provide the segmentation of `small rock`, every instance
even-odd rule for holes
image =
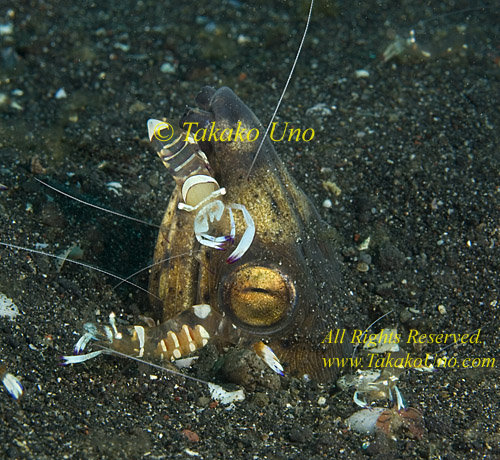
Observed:
[[[128,110],[129,114],[132,114],[136,112],[140,112],[144,111],[147,107],[147,105],[142,102],[138,101],[137,101],[131,105]]]
[[[297,427],[293,427],[290,431],[289,435],[290,439],[291,442],[302,443],[308,442],[311,439],[312,435],[312,431],[308,428]]]
[[[265,407],[270,404],[269,403],[269,398],[266,393],[261,392],[257,392],[253,395],[252,402],[257,406],[261,407]]]
[[[48,226],[56,228],[63,228],[67,226],[67,222],[65,217],[63,213],[57,204],[53,202],[49,202],[44,205],[41,211],[41,219],[42,223]]]
[[[210,402],[211,401],[210,398],[204,396],[200,396],[198,400],[198,404],[202,407],[203,407],[207,406]]]
[[[326,103],[319,103],[311,107],[306,110],[306,116],[320,117],[331,116],[333,112],[332,111],[328,106]]]
[[[357,265],[357,267],[356,267],[358,271],[364,273],[369,271],[369,265],[365,262],[360,261]]]
[[[322,205],[324,208],[329,209],[332,207],[332,201],[329,199],[325,199]]]
[[[360,262],[363,262],[369,265],[372,263],[372,257],[368,254],[364,252],[360,254],[359,257]]]
[[[367,70],[361,69],[360,70],[356,70],[355,73],[356,78],[367,78],[371,75],[370,74]]]
[[[5,24],[0,24],[0,34],[1,36],[8,35],[12,35],[13,33],[13,24],[11,23],[7,23]]]
[[[169,62],[166,62],[161,65],[160,70],[162,73],[171,74],[175,73],[176,69],[174,65],[173,64]]]
[[[199,442],[200,440],[198,434],[190,430],[186,429],[183,429],[181,433],[191,442]]]
[[[257,385],[274,390],[280,389],[281,384],[279,375],[268,368],[266,364],[252,351],[246,349],[232,348],[223,357],[223,363],[221,367],[221,371],[223,379],[253,391]]]
[[[67,94],[64,88],[61,88],[57,90],[54,96],[56,100],[57,99],[62,99],[67,98]]]
[[[381,269],[388,271],[401,268],[404,263],[405,258],[402,252],[392,244],[390,242],[386,242],[380,247],[379,254],[379,258],[378,262]]]
[[[331,181],[323,181],[322,184],[323,189],[337,197],[341,195],[342,192],[340,188],[337,184]]]

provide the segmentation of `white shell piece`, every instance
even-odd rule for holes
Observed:
[[[0,317],[8,317],[11,321],[19,314],[19,310],[12,300],[3,294],[0,293]]]
[[[244,401],[245,397],[244,391],[241,389],[236,391],[230,392],[226,391],[220,386],[212,383],[208,383],[208,385],[212,399],[220,401],[222,404],[227,405],[232,403],[235,401]]]
[[[377,420],[385,409],[379,407],[375,407],[367,409],[363,409],[355,413],[348,418],[346,422],[350,428],[360,433],[374,434]]]
[[[195,305],[192,307],[195,314],[198,318],[203,319],[207,318],[210,313],[211,313],[211,309],[210,305],[206,304],[198,304],[200,305]]]
[[[200,357],[196,356],[195,357],[191,357],[182,359],[175,360],[174,362],[175,366],[179,368],[179,369],[188,368],[192,366],[193,362],[197,360]]]
[[[118,196],[122,196],[122,191],[121,191],[123,187],[122,186],[119,182],[108,182],[106,185],[108,190],[114,193],[114,194]]]
[[[160,70],[163,73],[171,74],[175,73],[176,67],[175,65],[169,62],[166,62],[161,65]]]
[[[20,381],[13,375],[9,373],[5,373],[2,377],[2,382],[9,393],[13,398],[17,400],[24,393],[24,389]]]
[[[67,94],[64,88],[61,88],[57,90],[54,96],[56,100],[57,99],[62,99],[67,98]]]
[[[358,246],[359,251],[363,251],[368,249],[371,241],[371,237],[369,236]]]
[[[12,35],[13,31],[13,24],[11,23],[8,23],[4,24],[0,24],[0,36],[7,35]]]
[[[325,103],[319,103],[311,107],[306,110],[306,116],[310,116],[321,117],[331,116],[333,113],[330,107]]]
[[[368,78],[370,75],[369,71],[368,71],[364,69],[359,69],[361,70],[356,70],[355,73],[356,78]]]

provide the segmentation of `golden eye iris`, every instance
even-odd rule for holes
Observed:
[[[289,314],[295,302],[295,289],[286,276],[276,269],[260,266],[242,266],[231,274],[225,285],[224,292],[224,305],[229,308],[231,314],[238,320],[247,325],[257,327],[269,327],[280,321]]]

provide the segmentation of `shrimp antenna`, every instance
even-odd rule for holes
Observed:
[[[290,71],[285,85],[270,121],[263,136],[256,153],[250,166],[246,179],[248,180],[250,176],[252,169],[256,162],[258,156],[267,137],[269,131],[273,123],[278,111],[292,77],[302,49],[307,33],[309,26],[313,8],[314,0],[311,0],[310,7],[305,27],[300,44],[295,57],[292,67]]]
[[[39,182],[46,187],[80,203],[81,203],[99,210],[119,216],[119,217],[127,219],[143,224],[157,228],[159,228],[159,226],[143,220],[136,218],[114,211],[96,205],[75,197],[54,187],[43,181],[35,177],[35,180]]]
[[[138,357],[126,354],[104,346],[96,343],[96,346],[103,349],[105,353],[118,356],[123,358],[127,358],[132,360],[149,366],[158,369],[165,371],[168,373],[204,384],[208,385],[211,383],[206,381],[183,373],[172,369],[167,368],[161,365],[156,364],[142,359]]]
[[[110,272],[88,264],[61,256],[53,254],[39,250],[8,243],[0,242],[0,245],[11,249],[20,250],[45,256],[68,262],[93,270],[103,274],[119,280],[128,284],[150,295],[159,300],[161,299],[146,289],[128,280]]]
[[[193,255],[193,251],[189,251],[171,257],[162,259],[147,266],[142,268],[128,276],[120,280],[120,282],[113,286],[113,290],[117,288],[123,283],[128,283],[130,279],[143,272],[151,268],[176,258]],[[201,250],[194,252],[197,253],[201,252]]]

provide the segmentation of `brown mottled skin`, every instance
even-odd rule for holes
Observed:
[[[330,329],[342,328],[341,314],[348,302],[343,283],[332,231],[321,219],[316,209],[290,176],[269,139],[265,141],[249,176],[248,172],[262,138],[252,142],[245,140],[199,142],[209,161],[215,178],[228,192],[222,199],[225,204],[237,203],[245,206],[255,222],[256,234],[251,246],[241,259],[232,264],[225,261],[235,246],[219,251],[201,245],[195,240],[193,224],[196,213],[177,210],[180,194],[178,187],[174,192],[162,222],[155,251],[155,262],[171,258],[153,267],[150,280],[150,290],[162,300],[151,299],[162,321],[168,321],[195,304],[207,303],[237,326],[238,341],[249,345],[263,339],[273,349],[288,373],[309,376],[321,381],[330,381],[337,375],[338,368],[324,368],[323,358],[344,356],[349,353],[349,345],[321,344]],[[220,130],[233,128],[235,133],[239,121],[245,129],[258,128],[261,137],[265,130],[250,109],[228,88],[213,89],[206,86],[197,98],[198,109],[189,109],[180,121],[181,128],[190,122],[198,122],[200,127],[213,122]],[[228,219],[222,219],[210,233],[217,236],[228,234]],[[241,212],[236,211],[236,245],[245,229]]]

